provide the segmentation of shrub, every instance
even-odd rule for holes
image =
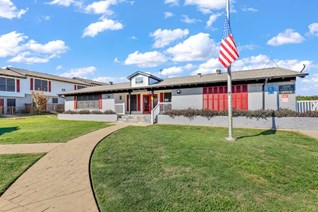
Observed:
[[[275,110],[257,110],[249,111],[233,110],[233,114],[232,112],[233,117],[244,116],[248,118],[267,119],[265,118],[272,117],[318,117],[318,111],[308,111],[304,113],[300,113],[292,110],[286,109],[281,109],[277,111]],[[184,116],[190,118],[192,118],[196,116],[201,116],[209,118],[211,118],[214,116],[225,116],[229,115],[227,110],[221,111],[213,111],[205,109],[201,110],[199,109],[195,109],[187,108],[189,109],[174,110],[170,110],[165,112],[164,115],[169,115],[170,117],[179,116]]]
[[[91,111],[87,110],[83,110],[77,111],[68,110],[68,111],[63,112],[66,114],[116,114],[115,112],[111,110],[107,110],[103,112],[98,110]]]
[[[104,114],[116,114],[114,111],[110,110],[106,110],[105,109]]]

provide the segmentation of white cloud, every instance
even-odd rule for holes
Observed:
[[[150,34],[150,36],[154,38],[155,41],[153,45],[154,48],[160,48],[164,47],[168,45],[174,41],[178,39],[180,39],[188,35],[189,34],[189,30],[187,29],[181,30],[183,29],[178,29],[170,30],[166,29],[162,30],[163,29],[157,29],[157,30]]]
[[[161,73],[161,75],[165,76],[172,77],[183,72],[183,68],[182,67],[178,67],[174,66],[172,67],[163,69],[160,73]]]
[[[294,59],[284,60],[276,59],[272,60],[266,55],[260,54],[260,55],[243,58],[235,61],[232,65],[232,71],[259,69],[269,67],[273,67],[277,66],[283,68],[290,69],[295,71],[299,71],[303,68],[303,64],[306,64],[309,69],[312,65],[312,61],[304,60],[300,60]],[[204,63],[199,66],[198,70],[192,72],[192,74],[203,73],[201,74],[215,73],[215,70],[219,68],[223,69],[223,68],[218,60],[218,58],[211,58],[211,59]]]
[[[313,75],[310,75],[300,81],[300,90],[306,92],[306,95],[317,95],[318,91],[318,73],[314,73]],[[311,93],[313,94],[310,94]]]
[[[215,13],[217,14],[212,14],[209,18],[209,19],[206,24],[207,29],[209,27],[211,27],[218,17],[222,15],[221,13]]]
[[[18,10],[16,6],[13,4],[11,0],[1,0],[0,3],[0,17],[8,19],[19,18],[29,10],[27,9],[22,9]]]
[[[27,39],[28,37],[23,35],[22,33],[18,33],[15,31],[2,35],[0,35],[0,57],[4,57],[13,56],[17,54],[17,53],[21,51],[21,46],[19,45],[20,43],[21,42]]]
[[[184,42],[180,43],[175,46],[168,49],[167,52],[173,56],[172,60],[176,62],[196,61],[205,60],[209,58],[213,55],[216,55],[218,51],[218,48],[213,40],[209,38],[209,34],[204,33],[201,33],[197,34],[190,37],[186,40]]]
[[[219,61],[218,62],[218,58],[211,58],[211,59],[204,63],[200,65],[198,69],[190,74],[195,75],[199,73],[204,74],[206,74],[215,73],[216,69],[221,68],[221,65]]]
[[[112,5],[115,5],[119,3],[119,1],[117,0],[102,0],[104,1],[100,1],[94,2],[85,7],[85,12],[88,13],[99,14],[108,15],[112,15],[113,13],[113,11],[108,8]]]
[[[47,4],[56,5],[68,7],[72,5],[78,7],[82,7],[82,1],[74,0],[53,0]]]
[[[72,77],[76,77],[85,78],[89,75],[91,75],[96,71],[96,67],[92,66],[87,67],[75,68],[74,68],[62,74],[60,74],[60,76],[72,78]]]
[[[244,12],[258,12],[258,9],[251,7],[243,7],[242,10]]]
[[[178,6],[179,5],[179,1],[177,0],[165,0],[165,4],[168,4],[172,6]]]
[[[87,36],[91,37],[95,37],[97,34],[106,30],[119,30],[123,28],[125,26],[119,22],[109,19],[103,18],[101,21],[93,23],[86,27],[84,30],[82,37],[87,37]]]
[[[36,56],[32,56],[33,54],[31,52],[25,51],[26,52],[22,52],[12,58],[7,61],[11,62],[22,63],[28,64],[39,63],[45,63],[49,62],[50,58],[46,56],[42,57]]]
[[[127,65],[136,65],[139,67],[155,67],[164,63],[167,61],[167,58],[162,54],[156,51],[151,52],[139,53],[138,51],[134,51],[136,52],[129,54],[127,58],[124,63]]]
[[[268,45],[277,46],[287,44],[291,44],[300,43],[304,41],[305,40],[304,37],[297,32],[296,32],[292,29],[286,29],[285,31],[280,33],[276,36],[270,39],[267,43]]]
[[[114,60],[115,63],[120,63],[119,59],[116,57]]]
[[[194,24],[200,22],[201,22],[201,20],[193,18],[189,18],[187,15],[183,15],[181,21],[188,24]]]
[[[111,82],[116,83],[128,82],[128,79],[125,77],[105,77],[101,76],[103,77],[97,77],[92,80],[97,81],[107,83]]]
[[[0,36],[0,57],[7,58],[5,57],[10,57],[8,61],[11,62],[25,63],[29,64],[36,63],[45,63],[54,58],[58,57],[62,54],[66,52],[68,48],[65,43],[61,40],[49,41],[48,43],[44,44],[37,43],[35,40],[31,40],[27,41],[28,37],[20,33],[14,31]]]
[[[197,6],[197,9],[203,13],[206,14],[212,12],[212,10],[217,10],[221,9],[225,7],[225,1],[223,0],[185,0],[185,5],[192,5]]]
[[[242,45],[238,46],[239,53],[240,51],[249,50],[254,50],[259,46],[252,44],[245,44],[247,45]]]
[[[56,70],[61,70],[63,67],[60,65],[59,64],[56,68]]]
[[[164,12],[164,18],[166,19],[170,17],[174,16],[174,14],[170,12]]]
[[[309,33],[313,35],[318,36],[318,23],[313,23],[308,26],[309,30]]]

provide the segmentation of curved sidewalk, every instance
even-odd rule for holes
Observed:
[[[29,169],[15,182],[8,189],[0,198],[0,211],[30,211],[34,212],[41,211],[98,211],[95,201],[90,183],[89,174],[89,162],[90,156],[94,148],[101,139],[117,130],[130,125],[125,123],[117,123],[116,125],[99,130],[93,132],[72,140],[63,145],[61,145],[49,152]]]

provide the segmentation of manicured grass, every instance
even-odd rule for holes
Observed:
[[[13,155],[0,155],[0,197],[4,192],[21,174],[45,154],[15,154]]]
[[[220,128],[157,125],[149,127],[127,127],[113,134],[101,142],[95,150],[91,164],[91,172],[94,189],[101,211],[263,211],[318,211],[318,141],[302,135],[283,131],[235,129],[234,133],[239,139],[235,142],[228,142],[223,139],[227,136],[227,128]]]
[[[100,122],[82,121],[78,121],[58,120],[55,115],[44,115],[42,116],[31,116],[19,118],[0,118],[0,144],[7,143],[12,143],[16,144],[25,143],[62,143],[82,135],[104,127],[110,126],[109,123]]]

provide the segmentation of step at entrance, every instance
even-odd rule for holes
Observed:
[[[151,115],[124,115],[122,116],[120,117],[122,118],[118,118],[118,122],[122,122],[135,123],[151,123]]]

